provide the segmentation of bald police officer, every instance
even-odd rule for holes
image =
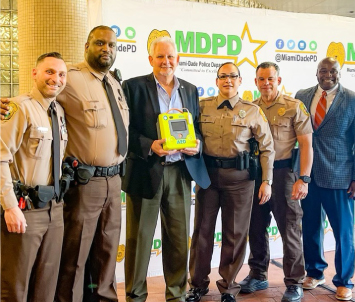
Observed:
[[[67,69],[64,61],[59,53],[49,53],[39,56],[36,66],[32,71],[34,86],[29,94],[19,96],[10,100],[8,113],[0,123],[0,182],[1,186],[0,197],[2,210],[1,221],[1,302],[46,301],[53,301],[58,275],[63,237],[63,204],[55,193],[54,187],[59,188],[60,164],[67,141],[67,135],[63,109],[56,101],[56,97],[64,88],[66,84]],[[49,112],[51,107],[56,113],[51,121]],[[58,170],[54,170],[52,163],[54,155]],[[16,194],[13,185],[15,181],[21,181],[21,186],[16,184]],[[52,128],[52,123],[58,124],[59,128]],[[52,146],[56,149],[53,156]],[[53,173],[57,174],[54,179]]]
[[[309,114],[304,104],[300,101],[279,93],[278,88],[281,82],[279,66],[271,62],[264,62],[257,66],[255,83],[262,96],[253,102],[261,107],[268,119],[274,140],[276,155],[274,165],[274,181],[272,187],[272,195],[269,201],[264,205],[259,203],[257,196],[254,196],[254,200],[250,225],[249,240],[251,253],[248,261],[250,268],[249,276],[241,282],[242,292],[254,292],[268,287],[267,272],[270,258],[269,243],[269,237],[266,229],[270,224],[272,211],[282,238],[284,255],[283,261],[284,281],[287,288],[282,298],[282,302],[299,301],[303,296],[302,283],[305,276],[304,263],[301,236],[301,227],[302,211],[299,201],[307,196],[313,157],[312,142],[312,127]],[[298,141],[300,154],[300,177],[293,171],[292,154],[296,141]],[[259,179],[257,186],[261,185]]]
[[[194,232],[192,239],[190,261],[190,276],[189,283],[191,288],[186,297],[186,301],[200,301],[201,297],[208,292],[209,278],[214,241],[214,233],[217,215],[220,208],[222,217],[222,246],[219,270],[222,279],[217,281],[217,286],[221,294],[221,302],[233,302],[241,287],[234,280],[242,266],[246,250],[247,239],[254,187],[254,181],[250,179],[247,163],[249,164],[249,153],[250,149],[248,140],[253,137],[259,142],[260,158],[263,174],[263,183],[258,192],[261,204],[270,199],[271,191],[272,170],[275,152],[273,148],[273,141],[267,120],[261,109],[256,105],[241,99],[237,92],[242,80],[236,64],[229,62],[222,65],[217,72],[216,83],[219,89],[219,96],[208,98],[200,101],[200,128],[204,140],[203,151],[206,164],[211,181],[211,186],[205,190],[197,185],[196,196]]]
[[[117,301],[115,273],[117,250],[119,243],[121,220],[121,189],[120,164],[124,159],[126,151],[120,151],[120,145],[127,145],[128,109],[121,86],[108,71],[114,62],[116,55],[116,33],[108,26],[98,26],[89,33],[85,48],[85,58],[84,62],[68,67],[68,85],[58,98],[66,113],[67,124],[70,140],[67,147],[66,156],[74,156],[83,164],[93,169],[93,176],[87,184],[71,187],[65,197],[64,217],[65,227],[61,265],[57,291],[57,302],[81,302],[83,298],[83,286],[85,264],[90,254],[90,264],[89,268],[92,276],[92,282],[98,286],[94,290],[94,301]],[[117,131],[112,100],[116,105],[124,125]],[[120,137],[119,131],[123,131],[124,139]]]

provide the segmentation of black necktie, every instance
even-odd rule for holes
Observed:
[[[52,144],[52,158],[53,166],[52,173],[54,181],[54,189],[57,196],[58,198],[60,194],[59,184],[60,166],[60,147],[59,128],[57,114],[57,112],[54,101],[51,103],[49,108],[51,116],[52,132],[53,139]]]
[[[222,102],[217,108],[219,111],[219,109],[223,109],[225,106],[231,110],[233,110],[233,109],[229,101],[230,100],[226,100]]]
[[[118,137],[118,152],[123,156],[125,156],[127,151],[127,134],[117,103],[111,86],[108,82],[108,79],[106,75],[103,79],[104,87],[106,91],[110,104],[115,124]]]

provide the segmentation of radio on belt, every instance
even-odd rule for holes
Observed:
[[[157,127],[159,139],[166,139],[166,141],[163,145],[163,150],[173,150],[187,148],[196,146],[196,139],[194,126],[192,116],[188,109],[184,108],[183,107],[183,111],[179,109],[173,108],[164,113],[159,114],[157,123]],[[168,113],[173,110],[180,112],[178,113]]]

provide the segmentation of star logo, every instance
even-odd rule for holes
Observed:
[[[252,52],[252,59],[249,59],[247,55],[241,56],[243,55],[238,56],[239,61],[237,65],[239,66],[246,62],[248,63],[255,68],[258,66],[258,62],[256,54],[267,42],[267,41],[258,40],[254,40],[251,36],[251,35],[247,22],[246,22],[243,30],[241,36],[242,41],[243,39],[243,43],[242,53],[251,53],[248,51],[254,49]],[[244,40],[245,36],[245,34],[247,34],[248,40]],[[253,47],[256,45],[250,45],[252,44],[257,44],[259,45],[255,48]],[[244,49],[247,51],[243,51]],[[240,57],[242,57],[241,61]]]
[[[292,95],[292,92],[287,92],[285,87],[283,84],[281,91],[282,94],[290,96]]]

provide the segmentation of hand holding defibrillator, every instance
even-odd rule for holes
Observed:
[[[192,156],[199,153],[200,141],[196,138],[192,115],[186,108],[181,109],[172,108],[165,113],[161,113],[158,117],[157,124],[157,130],[159,139],[153,142],[151,150],[160,156],[164,156],[173,154],[179,151],[180,152],[186,155]],[[176,111],[179,113],[170,113],[170,111]]]

